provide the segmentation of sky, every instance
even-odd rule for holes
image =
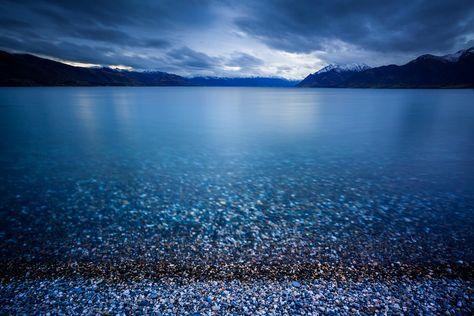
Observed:
[[[125,69],[165,71],[185,76],[225,76],[229,77],[266,76],[300,79],[331,63],[364,63],[370,66],[405,63],[419,55],[429,53],[441,55],[474,46],[474,0],[452,0],[387,0],[379,1],[299,0],[287,1],[275,0],[201,1],[185,0],[181,1],[115,0],[50,1],[34,0],[0,0],[0,49],[12,52],[26,52],[81,66],[109,66]]]

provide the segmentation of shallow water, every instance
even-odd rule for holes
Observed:
[[[356,261],[389,264],[396,262],[473,263],[474,153],[474,90],[380,90],[169,87],[148,88],[0,88],[0,191],[2,260],[74,260],[99,262],[113,257],[153,260],[183,259],[207,263],[256,261],[266,263],[275,261],[326,262]]]

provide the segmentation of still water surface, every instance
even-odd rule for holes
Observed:
[[[327,245],[358,243],[364,251],[370,252],[368,245],[374,241],[407,247],[404,251],[385,248],[376,251],[376,255],[400,251],[399,257],[420,258],[436,253],[451,260],[472,260],[474,181],[474,90],[393,90],[230,88],[180,87],[141,88],[0,88],[0,195],[3,256],[64,256],[95,257],[120,252],[127,246],[128,255],[153,255],[151,245],[195,245],[192,251],[212,248],[220,255],[235,252],[237,256],[257,256],[267,252],[283,256],[290,248],[302,250],[319,249],[315,256],[321,255]],[[159,257],[171,251],[159,248]],[[254,252],[241,254],[246,246]],[[338,247],[335,256],[345,251]]]

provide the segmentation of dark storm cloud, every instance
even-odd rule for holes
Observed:
[[[364,0],[352,1],[324,0],[316,1],[262,0],[250,1],[184,0],[140,1],[122,0],[74,1],[56,0],[0,0],[0,48],[12,51],[28,52],[70,61],[107,65],[123,65],[141,69],[156,69],[184,74],[221,74],[229,67],[239,68],[241,74],[261,73],[263,69],[284,69],[291,60],[282,51],[293,53],[314,53],[307,64],[311,67],[329,62],[361,61],[371,64],[392,61],[403,61],[422,53],[444,53],[474,45],[474,2],[461,0],[417,0],[407,1],[397,0],[374,1]],[[274,66],[268,68],[272,55]],[[298,63],[287,66],[295,68]],[[236,75],[239,70],[232,69]]]
[[[114,44],[119,45],[123,47],[140,47],[157,48],[161,48],[169,46],[169,42],[167,40],[156,38],[137,38],[130,35],[122,31],[113,29],[105,28],[99,29],[88,27],[83,28],[79,28],[71,32],[70,35],[81,39]]]
[[[211,57],[206,54],[199,52],[193,50],[188,47],[183,47],[175,49],[168,52],[168,56],[171,60],[175,60],[179,66],[199,70],[206,70],[211,69],[217,66],[221,62],[221,58]]]
[[[89,25],[96,26],[102,25],[112,27],[135,26],[144,26],[152,28],[157,26],[168,27],[184,22],[190,25],[205,25],[212,21],[213,16],[211,2],[206,0],[193,0],[181,1],[163,0],[159,1],[149,0],[134,1],[126,0],[76,1],[72,0],[27,0],[21,2],[22,7],[36,13],[41,16],[48,16],[61,24],[66,21],[70,23],[89,23]],[[3,1],[10,4],[18,1]]]
[[[15,19],[7,18],[3,18],[1,21],[1,23],[2,27],[7,28],[13,28],[22,29],[27,28],[32,26],[30,24],[23,21],[19,21]]]
[[[323,1],[301,1],[265,0],[245,3],[245,14],[235,20],[236,25],[248,34],[258,37],[269,46],[290,52],[308,52],[330,49],[334,46],[345,44],[353,45],[368,51],[391,52],[428,52],[433,51],[446,52],[458,46],[465,46],[472,37],[474,28],[474,2],[470,0],[465,1],[459,0],[449,1],[429,0],[407,1],[380,1],[376,0],[342,1],[333,0]]]
[[[251,55],[244,53],[234,53],[226,64],[229,66],[234,66],[245,68],[252,68],[260,66],[264,64],[263,60]]]
[[[9,50],[29,52],[79,62],[107,64],[123,64],[141,69],[160,66],[164,59],[154,57],[149,51],[159,54],[160,49],[164,55],[173,45],[176,31],[185,26],[197,29],[204,28],[212,24],[214,14],[213,9],[207,1],[184,1],[180,3],[173,1],[110,1],[104,0],[92,2],[86,1],[16,1],[0,0],[0,19],[2,27],[0,31],[0,47]],[[180,42],[175,45],[183,46]]]
[[[15,50],[29,52],[35,54],[53,57],[64,60],[68,60],[76,62],[103,65],[124,65],[140,69],[145,69],[149,67],[156,68],[160,68],[166,64],[162,59],[154,57],[127,56],[105,46],[81,44],[76,44],[72,42],[50,41],[42,39],[31,39],[27,42],[14,38],[0,35],[0,47],[15,47]]]

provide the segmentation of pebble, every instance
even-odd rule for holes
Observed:
[[[96,293],[91,299],[87,294],[91,284],[89,279],[73,279],[39,280],[11,279],[9,283],[0,283],[0,314],[72,314],[79,313],[92,314],[99,310],[105,311],[109,314],[180,314],[195,315],[222,314],[275,314],[304,315],[321,313],[334,315],[373,314],[378,310],[391,314],[470,314],[472,303],[472,282],[446,279],[432,280],[411,280],[407,279],[389,280],[368,280],[337,282],[320,279],[309,281],[295,293],[293,283],[282,280],[262,280],[244,281],[232,280],[210,281],[188,280],[184,278],[165,278],[155,281],[139,281],[104,282],[96,288]],[[144,298],[152,287],[160,299],[160,303],[153,303]],[[225,295],[221,295],[223,287],[229,291],[232,304]],[[74,290],[80,287],[87,289],[80,293]],[[214,298],[210,305],[207,299],[210,295]],[[398,302],[403,302],[402,308]],[[65,295],[56,295],[61,292]]]

